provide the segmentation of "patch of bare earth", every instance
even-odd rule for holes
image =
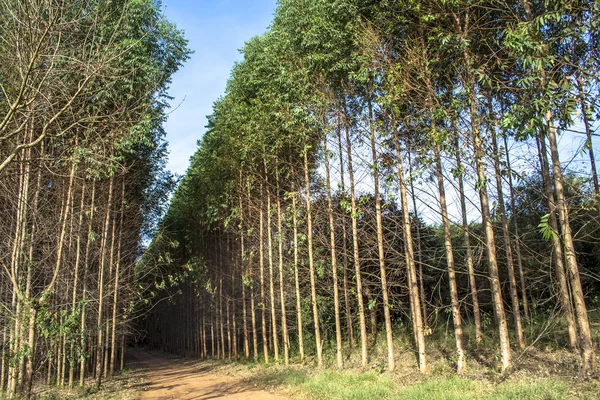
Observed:
[[[129,365],[144,375],[145,381],[138,386],[143,400],[175,399],[188,400],[219,399],[277,400],[285,400],[285,397],[268,392],[249,383],[242,377],[229,376],[221,374],[209,365],[183,359],[170,358],[162,353],[139,350],[129,352],[131,360]]]

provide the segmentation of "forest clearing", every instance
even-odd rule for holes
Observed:
[[[268,31],[246,40],[221,97],[215,99],[204,131],[192,132],[198,146],[183,177],[167,170],[168,147],[165,128],[173,99],[169,91],[178,71],[196,56],[183,31],[167,18],[160,0],[0,0],[0,395],[9,398],[102,398],[411,399],[597,398],[600,391],[600,181],[597,172],[600,117],[600,5],[598,1],[360,0],[278,0]]]

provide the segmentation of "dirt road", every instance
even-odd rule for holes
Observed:
[[[158,352],[148,352],[141,350],[134,350],[127,355],[131,360],[128,364],[145,376],[146,381],[142,389],[141,399],[145,400],[174,399],[190,400],[219,399],[277,400],[285,400],[286,398],[255,387],[249,383],[231,376],[224,376],[212,371],[210,367],[188,360],[170,358]]]

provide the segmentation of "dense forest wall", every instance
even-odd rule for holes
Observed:
[[[7,0],[0,4],[0,228],[0,338],[1,348],[0,391],[6,391],[12,399],[18,393],[30,395],[34,382],[71,386],[78,382],[83,385],[86,377],[95,377],[96,385],[122,367],[125,345],[132,333],[131,318],[138,308],[140,293],[135,276],[134,266],[142,251],[142,241],[151,234],[163,212],[161,208],[174,183],[173,177],[165,170],[165,142],[162,128],[168,97],[166,92],[172,75],[188,57],[187,44],[180,31],[163,17],[160,3],[156,1],[59,1]]]
[[[249,41],[243,49],[244,60],[234,66],[225,95],[215,103],[207,130],[153,241],[139,263],[140,271],[161,271],[146,278],[155,288],[146,319],[140,326],[148,346],[190,356],[284,362],[361,366],[384,362],[388,371],[395,368],[399,343],[408,343],[422,372],[428,371],[428,355],[450,331],[453,350],[445,348],[459,373],[469,364],[469,352],[484,343],[492,347],[491,360],[505,371],[513,365],[515,351],[553,343],[578,355],[582,370],[591,371],[598,348],[589,319],[598,320],[599,271],[599,191],[594,148],[598,115],[598,2],[530,1],[514,2],[440,1],[280,0],[270,31]],[[580,148],[559,145],[565,135],[579,138]],[[566,155],[584,153],[583,163],[570,163]]]

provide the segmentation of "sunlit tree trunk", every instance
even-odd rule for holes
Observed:
[[[315,271],[313,249],[313,236],[312,217],[310,183],[308,161],[308,148],[305,147],[304,152],[304,167],[306,206],[307,230],[307,239],[309,266],[312,309],[313,313],[316,348],[317,350],[317,363],[319,368],[322,367],[323,362],[322,355],[322,347],[317,300],[316,292]]]
[[[260,278],[260,297],[262,337],[264,358],[265,363],[269,363],[268,343],[267,328],[266,324],[265,295],[264,272],[264,253],[263,249],[264,241],[264,218],[263,213],[264,207],[263,192],[263,186],[261,183],[261,189],[260,187],[261,195],[259,217],[259,256]]]
[[[78,288],[78,283],[81,254],[81,232],[83,225],[83,221],[85,205],[86,185],[86,181],[84,180],[82,185],[79,211],[79,215],[76,233],[75,259],[74,274],[73,289],[71,305],[72,310],[75,310],[77,306]],[[68,384],[71,388],[74,384],[74,379],[76,364],[76,360],[75,356],[76,346],[74,341],[72,341],[70,347],[70,354],[69,373]]]
[[[111,176],[109,183],[108,198],[105,218],[100,248],[100,255],[98,283],[99,290],[98,299],[97,332],[96,359],[96,388],[100,387],[102,379],[102,370],[103,364],[102,362],[104,342],[103,338],[104,328],[104,317],[103,313],[104,301],[104,277],[106,256],[105,251],[106,245],[108,238],[108,234],[112,204],[114,176]]]
[[[462,373],[466,367],[465,352],[463,342],[463,333],[457,284],[456,279],[454,256],[451,238],[451,224],[448,215],[442,165],[439,149],[435,143],[434,151],[439,194],[439,199],[444,235],[444,241],[446,253],[446,258],[449,280],[453,320],[457,352],[457,372]]]
[[[499,160],[499,150],[497,142],[495,129],[496,121],[492,108],[492,101],[490,97],[488,100],[488,114],[490,119],[490,123],[493,128],[489,132],[491,139],[495,174],[497,193],[497,210],[501,217],[502,230],[504,242],[506,259],[506,263],[509,279],[510,294],[511,298],[514,323],[514,328],[520,349],[525,349],[525,342],[522,325],[519,299],[517,291],[517,287],[512,248],[510,237],[510,231],[505,206],[501,172]]]
[[[519,272],[522,297],[524,314],[528,320],[530,316],[529,311],[529,304],[527,295],[527,291],[522,258],[521,247],[521,239],[519,233],[518,222],[517,218],[513,215],[513,225],[515,240],[515,251],[517,259],[517,264]],[[514,214],[516,209],[515,202],[515,195],[513,183],[511,162],[510,161],[510,154],[508,144],[508,136],[505,132],[503,135],[505,147],[507,169],[508,171],[508,180],[510,191],[510,196],[511,208]]]
[[[251,320],[252,334],[253,356],[254,360],[258,362],[258,334],[256,320],[256,313],[254,287],[255,277],[252,266],[253,262],[253,257],[252,252],[248,258],[248,277],[250,285],[250,300]],[[250,190],[250,186],[248,183],[248,214],[250,219],[251,214],[250,203],[251,195]]]
[[[486,174],[483,156],[483,146],[479,131],[478,116],[475,94],[473,93],[471,99],[471,115],[473,148],[475,153],[475,157],[477,176],[477,185],[480,199],[483,229],[484,228],[485,243],[488,265],[488,270],[491,283],[493,304],[497,321],[500,341],[500,347],[502,370],[510,368],[512,363],[508,329],[503,302],[497,262],[495,238],[490,214]],[[474,91],[474,87],[470,89]]]
[[[271,319],[271,329],[275,363],[279,362],[279,348],[277,327],[276,308],[274,285],[273,255],[272,234],[272,224],[271,217],[272,213],[271,194],[268,180],[265,184],[267,201],[267,250],[269,270],[269,287]],[[266,160],[264,164],[265,178],[267,175],[267,171]]]
[[[350,195],[351,199],[351,218],[352,224],[353,252],[355,271],[357,302],[359,321],[361,345],[361,362],[362,368],[366,368],[368,363],[367,334],[363,295],[363,289],[361,273],[361,268],[359,251],[358,232],[358,208],[356,203],[355,190],[354,173],[352,159],[352,147],[350,139],[350,129],[347,115],[345,121],[345,133],[347,160],[348,167]]]
[[[552,260],[554,265],[556,277],[559,285],[559,297],[562,311],[565,317],[567,324],[567,329],[569,336],[569,345],[572,351],[578,348],[578,339],[574,313],[564,264],[564,254],[560,236],[556,214],[556,205],[548,161],[547,149],[544,136],[540,135],[542,137],[536,137],[536,143],[539,155],[545,196],[549,211],[548,223],[553,233],[551,237],[552,249]]]
[[[470,235],[467,215],[466,200],[464,186],[464,167],[461,160],[461,150],[460,146],[459,133],[456,131],[455,144],[455,151],[459,197],[462,221],[462,228],[464,240],[465,252],[465,256],[467,265],[473,310],[475,329],[475,337],[478,344],[483,340],[481,321],[481,315],[479,305],[479,297],[477,288],[472,249],[470,241]]]
[[[79,385],[84,387],[86,368],[86,359],[84,355],[86,344],[86,318],[87,284],[87,280],[90,262],[90,249],[93,238],[93,225],[95,206],[95,202],[96,182],[92,181],[92,191],[90,203],[90,207],[84,255],[84,274],[82,282],[82,306],[80,322],[80,350],[81,352],[79,374],[80,372]]]
[[[336,360],[338,368],[343,368],[342,339],[340,313],[339,309],[340,307],[337,266],[336,244],[335,235],[335,227],[331,191],[331,184],[329,162],[329,155],[327,145],[327,135],[323,134],[323,147],[325,163],[326,183],[327,196],[330,238],[330,246],[332,273],[333,285],[333,291],[334,297],[333,302],[335,322],[336,338]]]
[[[111,330],[112,334],[111,339],[111,349],[109,367],[109,375],[111,378],[114,374],[114,370],[116,362],[116,355],[117,343],[116,343],[118,299],[120,279],[121,249],[123,234],[123,222],[124,210],[126,206],[125,197],[125,180],[124,176],[122,180],[121,201],[119,223],[117,246],[117,254],[116,259],[114,280],[113,295],[112,322]]]
[[[573,301],[575,305],[575,312],[580,341],[582,357],[582,367],[583,371],[588,372],[592,371],[595,365],[595,355],[591,335],[591,331],[583,291],[581,284],[572,233],[569,218],[569,213],[565,197],[563,185],[563,177],[559,157],[556,134],[556,130],[554,126],[552,112],[547,112],[546,119],[553,174],[554,187],[556,195],[556,206],[558,212],[563,242],[565,253],[565,257]]]
[[[342,236],[343,277],[343,287],[346,321],[347,327],[349,348],[352,349],[354,346],[354,340],[353,319],[350,304],[350,298],[348,280],[348,240],[346,226],[346,217],[344,212],[341,216]],[[345,182],[345,176],[342,142],[342,136],[341,132],[342,122],[338,112],[338,120],[339,120],[336,133],[338,142],[338,150],[340,165],[340,182],[341,198],[346,199]]]
[[[380,272],[380,278],[382,290],[384,315],[388,358],[388,370],[392,372],[395,368],[393,345],[392,323],[391,318],[387,278],[387,274],[385,262],[384,243],[383,228],[379,182],[378,160],[375,139],[375,129],[373,119],[373,113],[371,99],[368,103],[369,113],[369,121],[371,152],[373,168],[372,172],[374,184],[374,188],[377,232],[377,243]]]
[[[417,247],[416,262],[418,265],[418,273],[421,305],[424,324],[426,327],[428,323],[427,303],[426,299],[423,274],[423,257],[422,250],[421,229],[421,225],[418,213],[414,184],[412,177],[412,170],[411,153],[415,149],[411,149],[407,152],[408,158],[408,164],[409,172],[411,176],[409,180],[410,194],[412,201],[415,224],[415,242]]]
[[[423,320],[422,317],[418,283],[415,265],[414,253],[407,193],[406,182],[404,176],[404,170],[400,148],[398,132],[394,130],[394,141],[396,149],[397,163],[397,173],[403,218],[403,234],[405,245],[405,251],[407,255],[407,277],[409,288],[413,318],[413,324],[415,332],[415,337],[417,349],[419,368],[422,374],[428,371],[426,355]]]
[[[281,315],[282,339],[284,350],[284,357],[285,365],[289,365],[289,338],[288,334],[285,301],[284,281],[283,256],[283,238],[282,217],[281,198],[279,184],[279,179],[280,179],[278,166],[276,167],[277,193],[276,192],[277,212],[277,228],[278,248],[279,284]]]
[[[300,357],[300,361],[304,363],[304,349],[303,328],[300,290],[299,281],[299,271],[298,269],[299,265],[298,242],[298,234],[297,209],[296,202],[297,194],[295,186],[295,175],[292,169],[291,189],[292,191],[292,212],[293,234],[294,267],[296,307],[296,312],[298,331],[298,341]]]
[[[239,202],[240,224],[240,268],[242,292],[243,337],[244,345],[244,355],[246,359],[250,359],[249,337],[247,315],[246,282],[251,280],[249,268],[246,268],[245,257],[245,226],[242,196],[243,191],[242,182],[242,172],[240,169],[240,189]]]

